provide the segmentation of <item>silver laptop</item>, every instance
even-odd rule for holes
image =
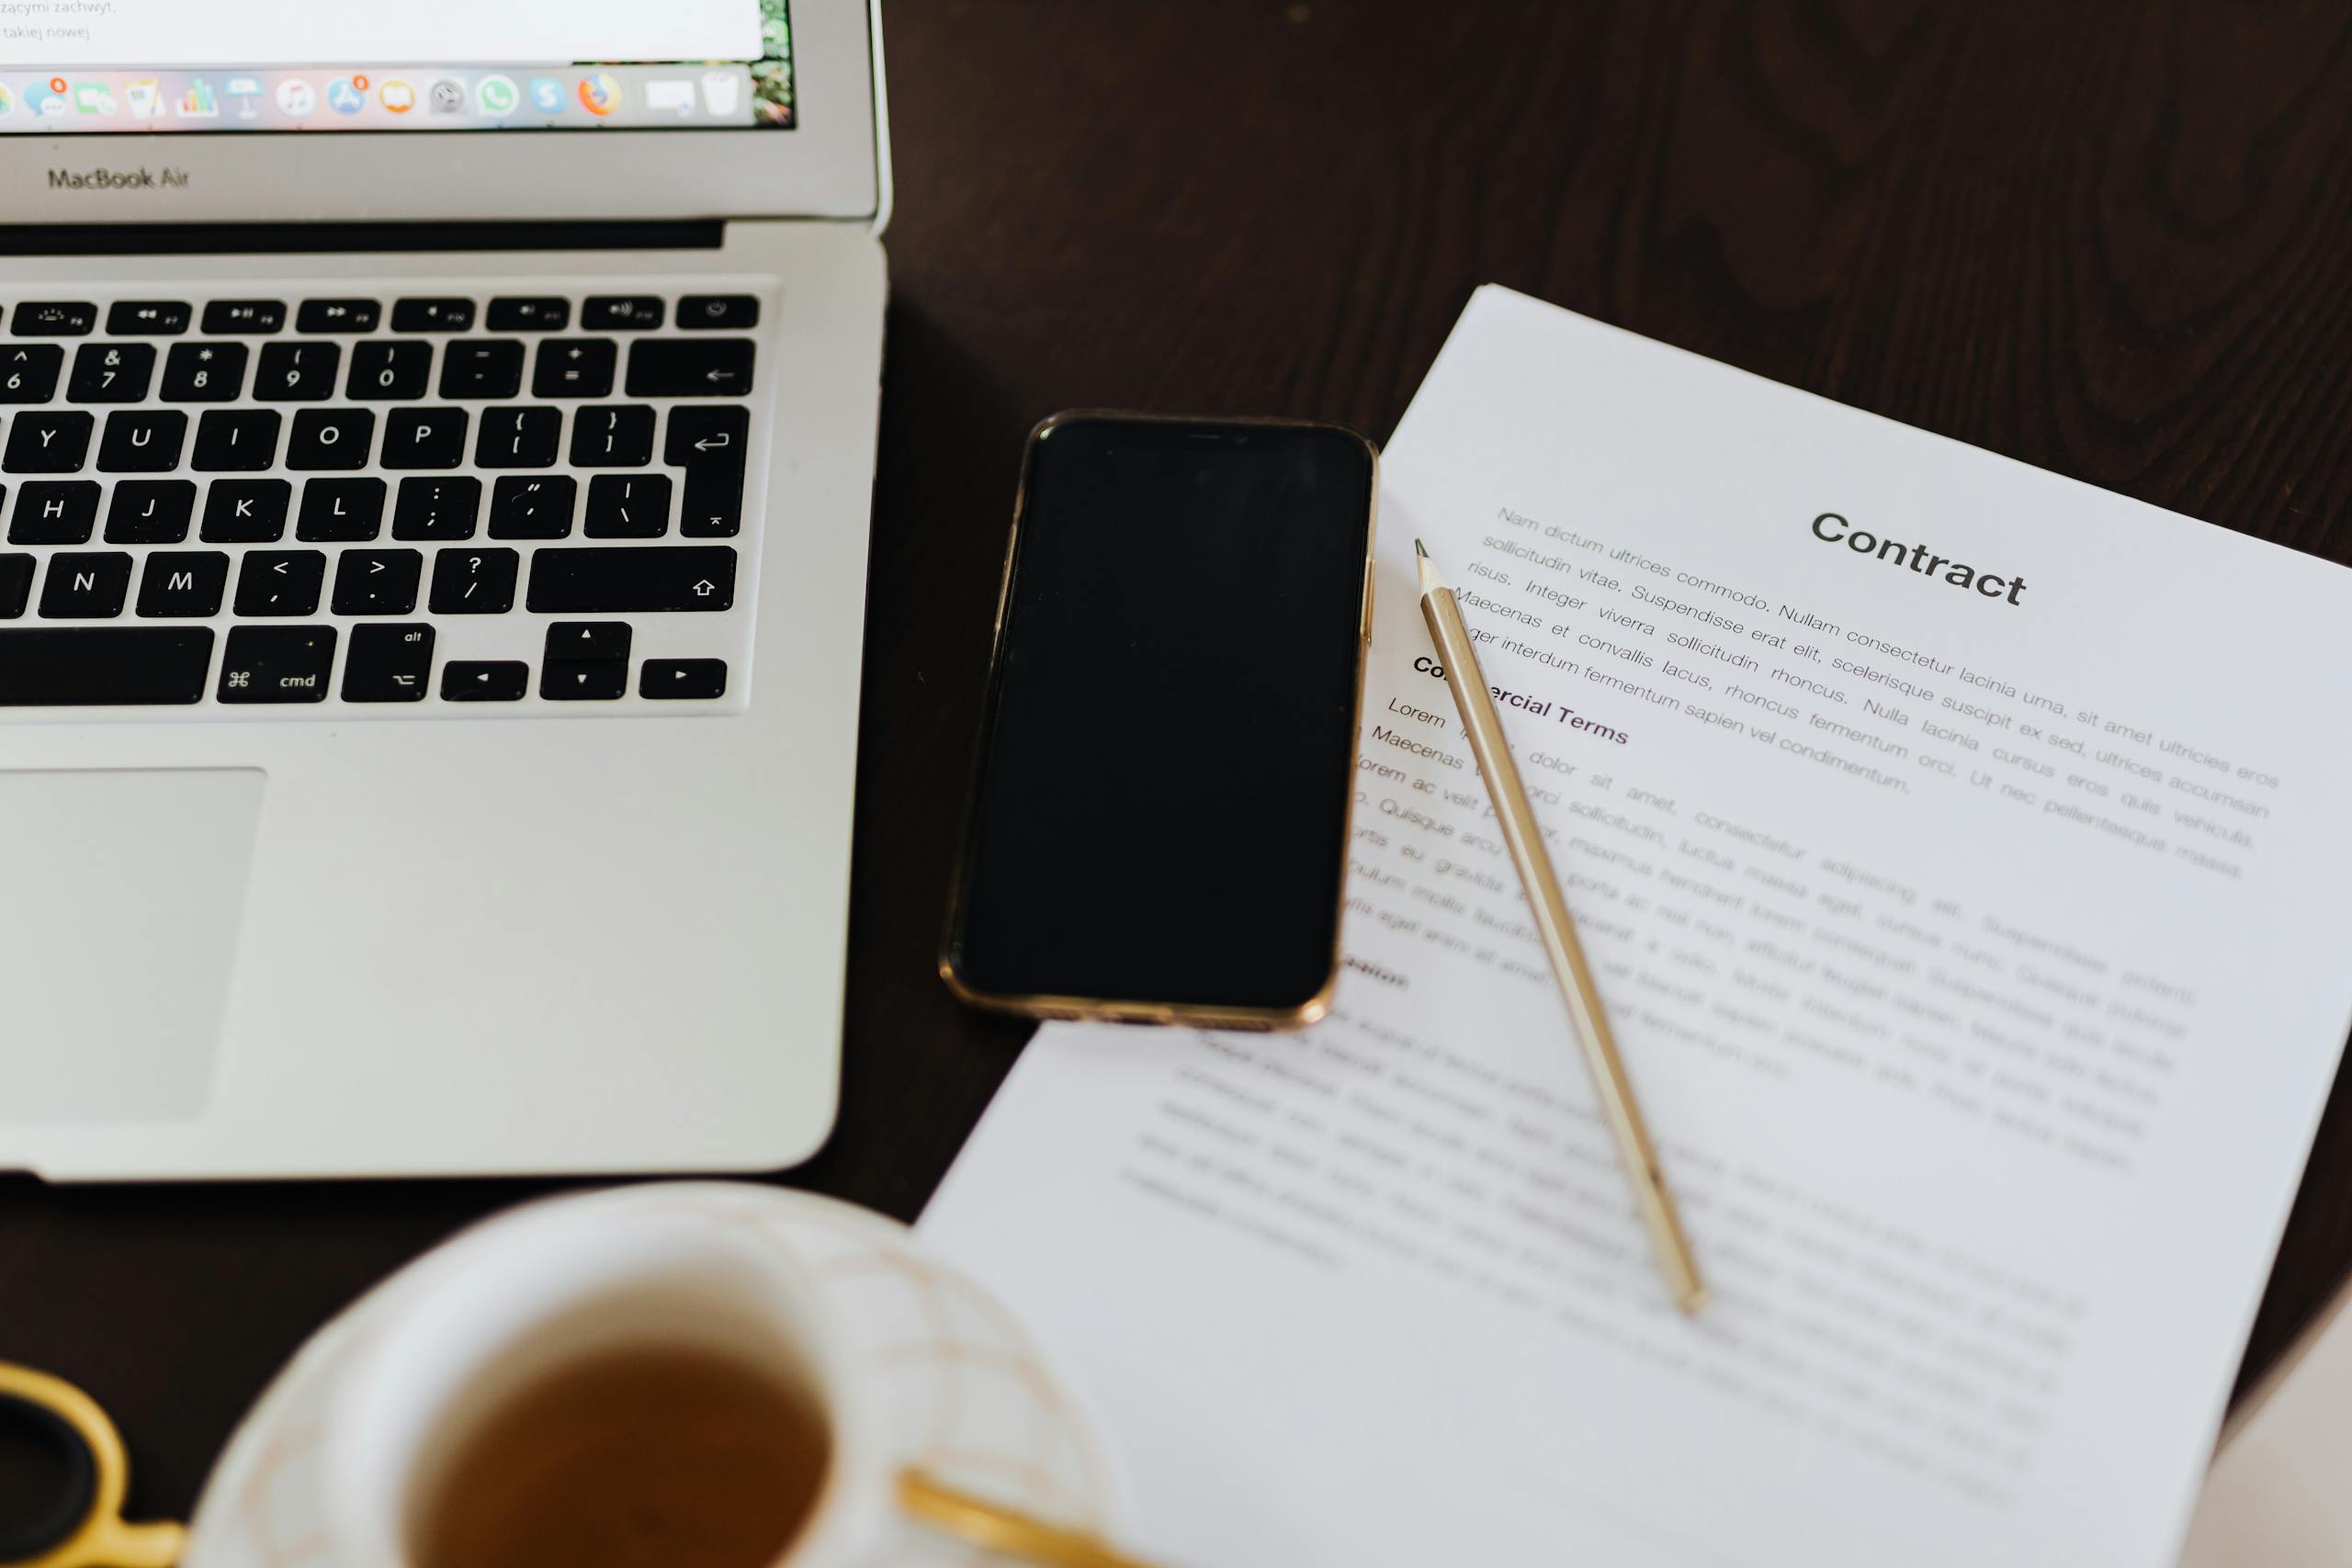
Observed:
[[[776,1168],[814,1152],[836,1110],[859,664],[883,323],[888,170],[878,30],[863,0],[572,0],[540,6],[417,0],[379,7],[293,0],[117,0],[0,30],[0,1164],[63,1179]]]

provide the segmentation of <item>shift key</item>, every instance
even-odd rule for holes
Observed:
[[[732,605],[737,563],[736,549],[724,546],[644,546],[604,547],[542,547],[533,555],[526,606],[533,613],[571,614],[724,611]]]

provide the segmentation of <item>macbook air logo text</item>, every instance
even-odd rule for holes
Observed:
[[[159,171],[142,167],[133,170],[118,170],[99,167],[82,172],[53,168],[48,171],[48,186],[52,190],[78,190],[179,189],[187,187],[190,179],[187,170],[167,165]]]

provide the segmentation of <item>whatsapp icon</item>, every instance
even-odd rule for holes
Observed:
[[[493,117],[503,116],[514,111],[519,103],[519,90],[514,81],[503,75],[489,75],[476,83],[476,97],[481,112]]]

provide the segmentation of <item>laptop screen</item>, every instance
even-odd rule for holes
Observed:
[[[729,130],[794,127],[797,120],[787,0],[571,0],[526,6],[503,0],[405,0],[365,6],[312,0],[11,0],[0,6],[0,134],[234,132]]]

